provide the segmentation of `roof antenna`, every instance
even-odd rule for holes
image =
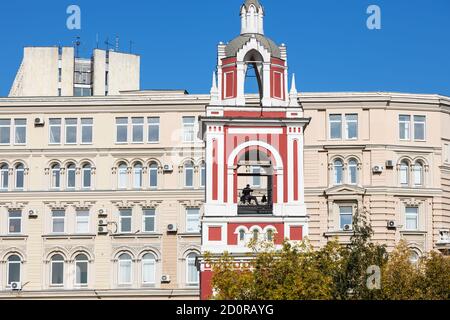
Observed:
[[[119,37],[117,34],[116,36],[115,51],[118,52],[119,50]]]
[[[100,34],[96,33],[96,49],[99,49],[99,35]]]
[[[131,41],[129,43],[129,52],[131,55],[132,51],[132,46],[134,43],[135,42]]]
[[[74,44],[76,48],[76,58],[79,58],[79,48],[81,44],[80,37],[81,36],[77,36],[75,42],[74,40]]]
[[[109,49],[111,45],[112,48],[114,46],[109,42],[109,38],[108,36],[105,42],[106,48],[107,51],[111,50]]]

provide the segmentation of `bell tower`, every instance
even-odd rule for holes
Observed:
[[[251,239],[274,242],[275,246],[281,246],[284,240],[301,241],[308,235],[308,220],[304,194],[303,155],[304,131],[311,120],[303,117],[303,110],[299,102],[294,76],[292,76],[291,91],[288,90],[288,79],[287,51],[284,45],[280,46],[264,35],[264,9],[258,0],[246,0],[241,9],[241,34],[227,44],[218,44],[217,72],[213,73],[210,104],[206,107],[206,115],[200,118],[202,135],[206,145],[206,199],[202,221],[202,252],[219,256],[227,251],[233,255],[237,264],[244,265],[251,250],[247,245]],[[212,294],[212,267],[200,258],[201,299],[209,299]],[[258,94],[245,95],[245,77],[249,68],[253,68],[258,86]]]

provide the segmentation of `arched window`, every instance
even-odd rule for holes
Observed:
[[[24,165],[21,163],[20,163],[16,165],[15,170],[15,188],[19,190],[22,190],[24,187]]]
[[[88,257],[84,254],[80,254],[76,256],[75,261],[76,276],[75,277],[75,285],[80,286],[87,286],[88,284],[88,267],[89,261]]]
[[[85,189],[90,189],[92,186],[92,178],[91,180],[92,173],[92,169],[90,164],[88,163],[86,164],[84,164],[82,168],[82,187]]]
[[[60,179],[61,175],[61,169],[59,164],[54,164],[51,168],[51,187],[55,189],[59,189],[61,187],[61,183]]]
[[[334,161],[334,183],[335,185],[339,185],[343,183],[343,162],[340,160],[338,159]]]
[[[4,164],[0,165],[0,189],[3,190],[8,190],[9,174],[9,167],[7,164]]]
[[[266,236],[267,240],[268,241],[272,242],[274,239],[274,231],[272,229],[268,229],[270,230],[267,230]]]
[[[410,254],[409,260],[411,264],[416,265],[417,265],[420,259],[420,257],[418,253],[414,250],[412,250],[411,249]]]
[[[406,161],[402,161],[400,164],[400,181],[401,185],[406,186],[410,185],[409,184],[409,163]]]
[[[72,163],[67,166],[67,174],[66,172],[67,178],[67,189],[74,189],[76,185],[76,168],[75,164]]]
[[[126,253],[123,253],[123,254],[119,256],[118,273],[118,284],[121,285],[130,285],[132,282],[132,259],[130,255]]]
[[[134,188],[137,189],[141,189],[143,185],[143,167],[141,163],[139,162],[138,162],[134,164],[133,173]]]
[[[51,259],[51,285],[54,286],[63,286],[64,282],[64,260],[63,256],[59,254],[55,254]]]
[[[148,253],[143,256],[142,261],[142,275],[143,279],[142,280],[144,285],[154,285],[156,282],[156,261],[155,257],[152,253]]]
[[[127,181],[128,169],[126,164],[124,163],[120,163],[118,169],[118,188],[121,189],[126,189],[128,184]]]
[[[194,163],[191,161],[187,161],[184,166],[185,176],[185,187],[194,187]]]
[[[423,167],[422,163],[418,162],[417,161],[414,165],[413,171],[414,181],[414,185],[417,186],[422,186],[423,184],[423,180],[424,174]]]
[[[256,229],[254,229],[253,232],[253,239],[254,241],[258,241],[259,239],[259,231]]]
[[[200,176],[200,185],[201,187],[205,187],[206,185],[206,165],[204,161],[201,163]]]
[[[348,163],[348,180],[349,184],[357,184],[358,182],[358,162],[354,159],[350,159]]]
[[[198,255],[195,253],[190,253],[187,257],[186,262],[187,260],[187,284],[190,285],[198,285],[199,283],[199,275],[196,264],[196,259]]]
[[[155,162],[151,162],[149,166],[149,182],[150,188],[155,188],[155,190],[158,186],[158,164]]]
[[[7,278],[8,280],[7,284],[8,286],[12,284],[14,282],[21,282],[21,266],[22,262],[20,257],[17,255],[12,255],[8,258],[7,263]]]
[[[239,232],[239,237],[238,239],[240,243],[243,243],[245,240],[245,235],[246,233],[244,229],[241,229]]]

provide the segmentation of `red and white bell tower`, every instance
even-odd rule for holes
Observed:
[[[207,107],[206,116],[201,117],[202,136],[206,143],[207,183],[206,190],[206,200],[202,222],[202,252],[220,256],[226,250],[234,256],[237,263],[245,263],[250,251],[246,244],[252,239],[272,241],[279,246],[284,240],[301,241],[308,233],[308,219],[304,195],[303,157],[304,131],[310,120],[304,118],[302,108],[299,104],[294,75],[289,92],[286,47],[277,45],[264,35],[264,9],[258,0],[246,0],[241,9],[241,34],[229,43],[218,45],[218,66],[213,78],[210,103]],[[212,294],[211,281],[212,275],[211,266],[200,259],[201,299],[209,299]],[[259,90],[257,94],[245,95],[245,83],[249,68],[253,68]],[[250,199],[243,196],[243,190],[248,184],[252,190]]]

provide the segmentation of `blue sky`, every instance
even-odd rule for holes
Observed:
[[[450,1],[445,0],[261,0],[266,10],[265,27],[266,35],[279,44],[284,43],[288,46],[288,56],[290,71],[296,73],[298,90],[306,92],[350,91],[386,91],[420,93],[435,93],[450,96]],[[219,41],[228,42],[238,35],[240,30],[239,8],[243,0],[173,0],[169,1],[117,0],[57,0],[42,0],[38,1],[2,1],[0,8],[0,96],[7,96],[21,59],[24,46],[36,46],[71,45],[77,35],[81,36],[81,55],[88,57],[95,45],[98,33],[102,49],[107,36],[113,42],[117,33],[120,37],[120,48],[124,51],[129,51],[129,40],[133,41],[133,52],[141,55],[141,89],[186,89],[192,93],[208,93],[216,60],[216,46]],[[66,25],[66,8],[72,4],[80,5],[82,12],[82,30],[67,30]],[[382,13],[382,30],[370,30],[366,27],[367,7],[372,4],[379,5]]]

